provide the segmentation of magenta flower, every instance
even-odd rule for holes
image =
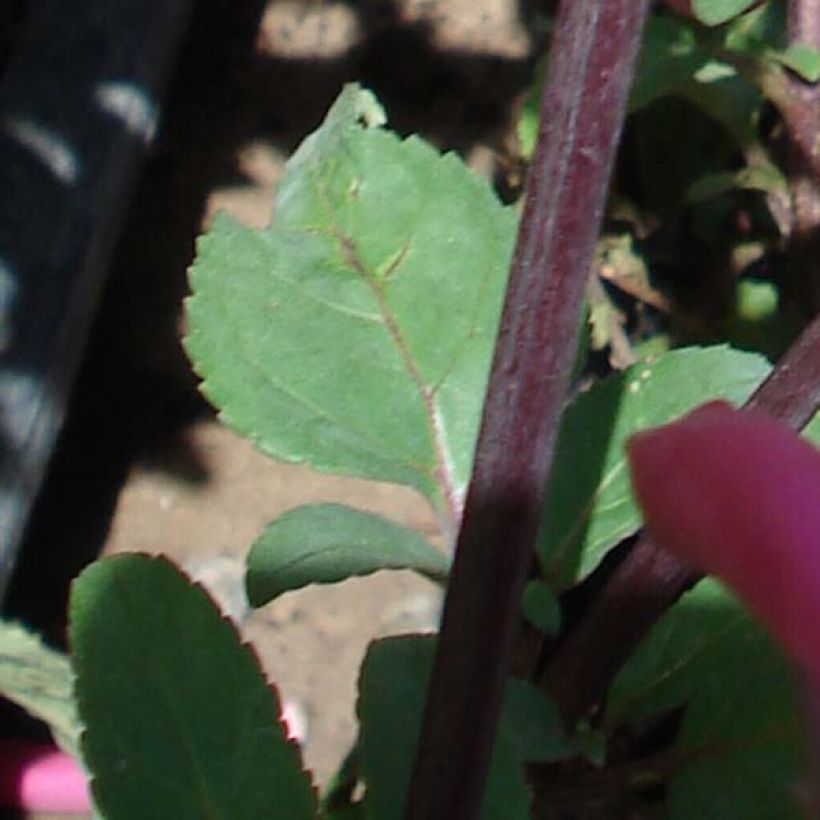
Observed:
[[[87,814],[91,809],[91,803],[85,775],[76,762],[66,754],[51,746],[20,741],[5,740],[0,742],[0,806],[20,808],[30,812],[56,812],[72,814]]]
[[[704,405],[677,422],[633,436],[627,444],[633,484],[650,536],[695,569],[717,576],[729,586],[766,625],[785,650],[820,684],[820,451],[778,422],[716,402]]]

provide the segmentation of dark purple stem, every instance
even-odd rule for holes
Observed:
[[[792,231],[789,250],[796,295],[809,316],[820,309],[820,137],[820,83],[809,84],[791,72],[775,72],[764,80],[764,85],[779,109],[787,129],[789,140],[789,189],[792,207]],[[790,44],[801,44],[820,49],[820,0],[787,0],[787,29]]]
[[[592,710],[615,675],[656,621],[699,576],[642,534],[633,550],[615,571],[584,617],[564,642],[547,668],[544,684],[571,723]],[[820,405],[820,315],[805,330],[746,404],[747,408],[770,415],[797,429],[807,425]]]
[[[406,811],[406,820],[473,820],[478,817],[503,688],[518,627],[521,594],[530,564],[542,506],[542,494],[575,351],[582,297],[600,223],[647,5],[646,0],[566,0],[558,12],[541,111],[541,123],[498,338],[472,476],[458,541]]]

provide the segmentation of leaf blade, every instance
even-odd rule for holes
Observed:
[[[48,724],[57,742],[63,750],[75,757],[79,756],[78,743],[80,728],[72,693],[73,679],[70,663],[66,656],[44,645],[38,636],[19,624],[3,621],[0,625],[0,694]]]
[[[652,363],[643,362],[598,383],[568,406],[561,425],[553,471],[547,490],[545,519],[538,547],[546,576],[560,585],[575,577],[584,577],[596,567],[606,551],[639,528],[641,517],[633,496],[623,448],[626,439],[634,432],[669,421],[711,398],[722,398],[737,404],[742,403],[771,369],[763,357],[720,346],[705,348],[685,348],[662,355]]]
[[[794,785],[799,780],[801,732],[793,671],[762,630],[718,582],[707,578],[689,592],[659,621],[613,683],[608,700],[607,724],[642,720],[657,712],[687,705],[680,731],[671,753],[677,760],[669,780],[669,811],[672,818],[712,816],[734,820],[775,817],[800,817],[794,798]]]
[[[754,5],[757,0],[692,0],[692,9],[698,19],[706,25],[711,26],[720,25],[742,14]]]
[[[451,521],[457,519],[470,468],[481,404],[514,235],[515,213],[501,205],[487,184],[472,175],[453,154],[442,156],[418,138],[401,139],[377,126],[378,118],[361,125],[360,108],[373,97],[355,87],[346,88],[320,129],[306,140],[289,163],[277,196],[274,225],[263,232],[246,231],[223,217],[201,242],[191,276],[194,295],[187,302],[190,331],[185,344],[203,381],[203,389],[227,422],[276,458],[307,462],[319,469],[408,484],[423,492]]]
[[[80,716],[86,726],[82,741],[83,756],[91,774],[95,799],[104,816],[126,820],[146,817],[145,796],[150,794],[153,816],[180,818],[288,818],[312,820],[316,817],[315,797],[301,765],[297,747],[285,739],[276,692],[263,679],[255,657],[200,587],[193,586],[166,560],[136,555],[121,555],[91,564],[73,585],[71,604],[71,642],[77,679],[76,692]]]
[[[360,752],[361,770],[366,783],[365,813],[368,820],[398,820],[402,817],[416,743],[421,725],[426,687],[432,665],[435,636],[406,635],[374,642],[369,649],[361,670],[357,711],[360,721]],[[494,748],[482,814],[483,820],[524,820],[529,817],[529,794],[524,779],[522,766],[512,745],[501,728]]]
[[[261,606],[286,591],[297,589],[312,583],[332,583],[353,576],[367,575],[382,569],[411,569],[439,583],[447,577],[449,561],[443,553],[433,547],[417,532],[381,517],[336,504],[316,504],[295,508],[271,523],[252,547],[247,561],[247,588],[249,600],[253,606]]]

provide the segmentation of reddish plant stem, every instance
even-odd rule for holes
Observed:
[[[582,298],[598,232],[647,5],[645,0],[565,0],[558,12],[541,111],[541,123],[493,363],[471,481],[458,540],[406,813],[407,820],[472,820],[478,816],[502,694],[518,626],[521,595],[531,559],[542,507],[542,495],[575,351]]]
[[[806,426],[820,406],[820,314],[804,330],[769,375],[744,405],[747,409],[769,415],[798,430]]]
[[[773,80],[773,98],[783,117],[789,135],[789,188],[791,197],[793,224],[789,250],[796,297],[810,316],[820,309],[820,83],[810,84],[791,72],[781,72]],[[789,0],[787,7],[787,32],[789,44],[801,44],[820,49],[820,0]]]
[[[587,714],[593,709],[617,672],[660,616],[700,577],[642,534],[632,551],[615,571],[580,622],[561,646],[545,671],[544,684],[570,723]],[[806,425],[820,406],[820,315],[805,330],[745,405],[749,409],[766,413],[798,430]]]

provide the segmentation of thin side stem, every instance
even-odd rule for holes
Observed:
[[[820,83],[809,84],[789,71],[781,71],[767,79],[773,99],[783,118],[789,136],[789,186],[793,224],[789,251],[795,295],[809,316],[820,310]],[[789,44],[803,44],[820,50],[820,0],[787,0],[787,31]]]
[[[478,817],[502,694],[518,626],[521,595],[531,560],[542,507],[542,495],[574,355],[583,293],[599,229],[612,165],[621,129],[647,4],[646,0],[573,0],[560,4],[541,108],[541,123],[499,333],[473,469],[449,587],[405,818],[409,820],[473,820]]]

